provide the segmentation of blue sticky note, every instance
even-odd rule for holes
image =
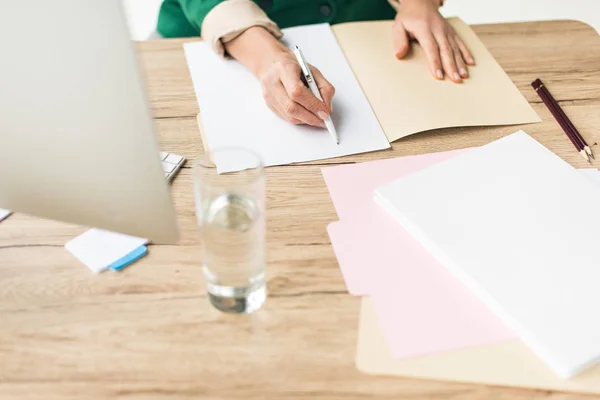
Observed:
[[[119,259],[107,267],[115,271],[119,271],[136,261],[147,254],[147,246],[143,245],[131,252],[125,256]]]

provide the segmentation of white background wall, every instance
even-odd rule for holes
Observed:
[[[129,23],[132,39],[137,40],[145,40],[149,35],[155,29],[158,12],[162,0],[123,0],[124,7]]]
[[[600,34],[600,0],[446,0],[446,4],[442,11],[445,16],[459,16],[466,22],[470,24],[531,21],[561,19],[571,19],[585,22],[593,26]]]
[[[441,11],[446,16],[459,16],[466,22],[470,24],[525,21],[536,20],[561,19],[573,19],[582,21],[592,25],[600,34],[600,0],[446,0],[446,4]],[[144,40],[154,29],[161,0],[123,0],[126,13],[130,22],[131,37],[136,40]]]

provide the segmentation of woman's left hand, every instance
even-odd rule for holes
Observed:
[[[442,17],[438,10],[438,0],[401,0],[393,27],[394,51],[396,58],[401,59],[408,54],[410,47],[410,39],[413,38],[417,40],[424,51],[433,77],[442,80],[446,74],[453,82],[458,83],[469,76],[468,65],[475,65],[475,60],[466,45],[458,36],[451,25]]]

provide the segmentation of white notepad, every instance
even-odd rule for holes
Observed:
[[[568,378],[597,362],[600,355],[600,265],[596,250],[600,243],[600,186],[576,170],[525,133],[521,131],[497,141],[388,184],[376,190],[376,200],[431,253],[505,321],[540,358],[561,377]]]
[[[71,240],[65,244],[66,249],[94,272],[98,273],[104,271],[112,264],[132,252],[139,247],[148,243],[148,239],[136,237],[114,232],[108,231],[102,229],[92,228]]]
[[[204,136],[210,149],[235,146],[252,150],[261,156],[266,166],[279,165],[329,158],[389,148],[389,143],[338,44],[328,23],[284,29],[284,43],[290,47],[299,45],[308,63],[315,65],[332,84],[336,90],[332,105],[333,109],[332,118],[339,134],[340,144],[336,144],[327,130],[305,126],[295,126],[275,115],[268,107],[263,99],[260,83],[243,65],[234,60],[226,60],[214,54],[208,44],[202,42],[186,43],[184,48],[204,127]],[[235,164],[218,163],[219,170],[224,171],[236,169]]]

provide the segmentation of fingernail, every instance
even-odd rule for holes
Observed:
[[[443,73],[441,69],[439,69],[436,71],[436,75],[438,79],[443,79]]]
[[[460,75],[456,72],[455,71],[453,75],[455,80],[460,81],[461,79]]]
[[[468,74],[467,70],[464,68],[460,68],[460,75],[464,77],[466,77]]]
[[[473,64],[474,64],[474,59],[472,57],[468,57],[467,60],[468,63]]]
[[[326,120],[328,117],[328,115],[323,111],[318,111],[317,115],[323,120]]]

